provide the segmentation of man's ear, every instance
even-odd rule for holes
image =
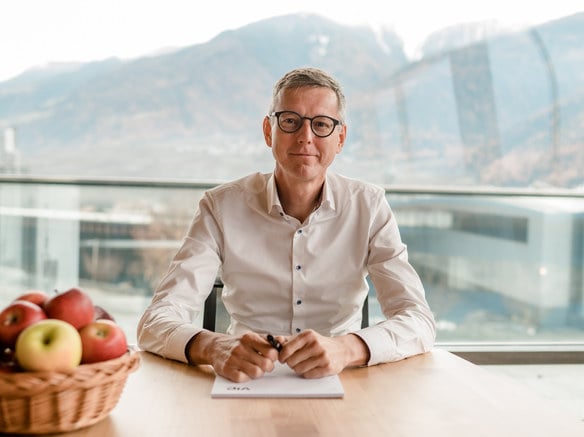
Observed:
[[[343,148],[345,142],[347,129],[346,127],[347,126],[343,124],[341,127],[341,131],[339,134],[339,143],[337,147],[337,154],[341,152]]]
[[[268,147],[272,147],[272,128],[269,117],[267,116],[266,116],[263,121],[263,131],[264,137],[266,144]]]

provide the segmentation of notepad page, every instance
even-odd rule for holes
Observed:
[[[211,397],[216,398],[230,398],[234,397],[247,398],[343,398],[344,390],[340,378],[336,375],[315,379],[307,379],[297,375],[286,365],[276,362],[274,370],[260,378],[241,383],[236,383],[217,375],[212,388]]]

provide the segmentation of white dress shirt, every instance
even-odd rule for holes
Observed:
[[[219,272],[224,284],[222,299],[232,319],[227,333],[238,334],[248,330],[277,335],[291,335],[306,329],[312,329],[326,336],[336,336],[352,332],[361,337],[370,350],[369,365],[397,360],[429,350],[435,342],[435,327],[433,315],[427,303],[422,283],[408,260],[406,245],[401,240],[396,221],[381,187],[344,177],[329,171],[324,186],[321,203],[303,223],[285,213],[279,200],[273,175],[257,173],[216,187],[205,193],[181,246],[156,291],[138,326],[138,341],[141,348],[175,360],[186,362],[185,347],[188,341],[201,330],[192,323],[203,311],[205,301]],[[361,309],[368,292],[366,277],[369,273],[386,320],[361,330]]]

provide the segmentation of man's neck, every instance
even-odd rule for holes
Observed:
[[[324,181],[313,181],[289,185],[280,183],[276,178],[276,185],[280,201],[284,210],[287,214],[296,218],[302,223],[313,211],[319,207],[322,199],[322,193]]]

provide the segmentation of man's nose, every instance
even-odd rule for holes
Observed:
[[[312,126],[311,125],[312,121],[306,118],[304,118],[303,117],[301,126],[298,132],[304,136],[307,136],[311,138],[315,134],[312,130]]]

